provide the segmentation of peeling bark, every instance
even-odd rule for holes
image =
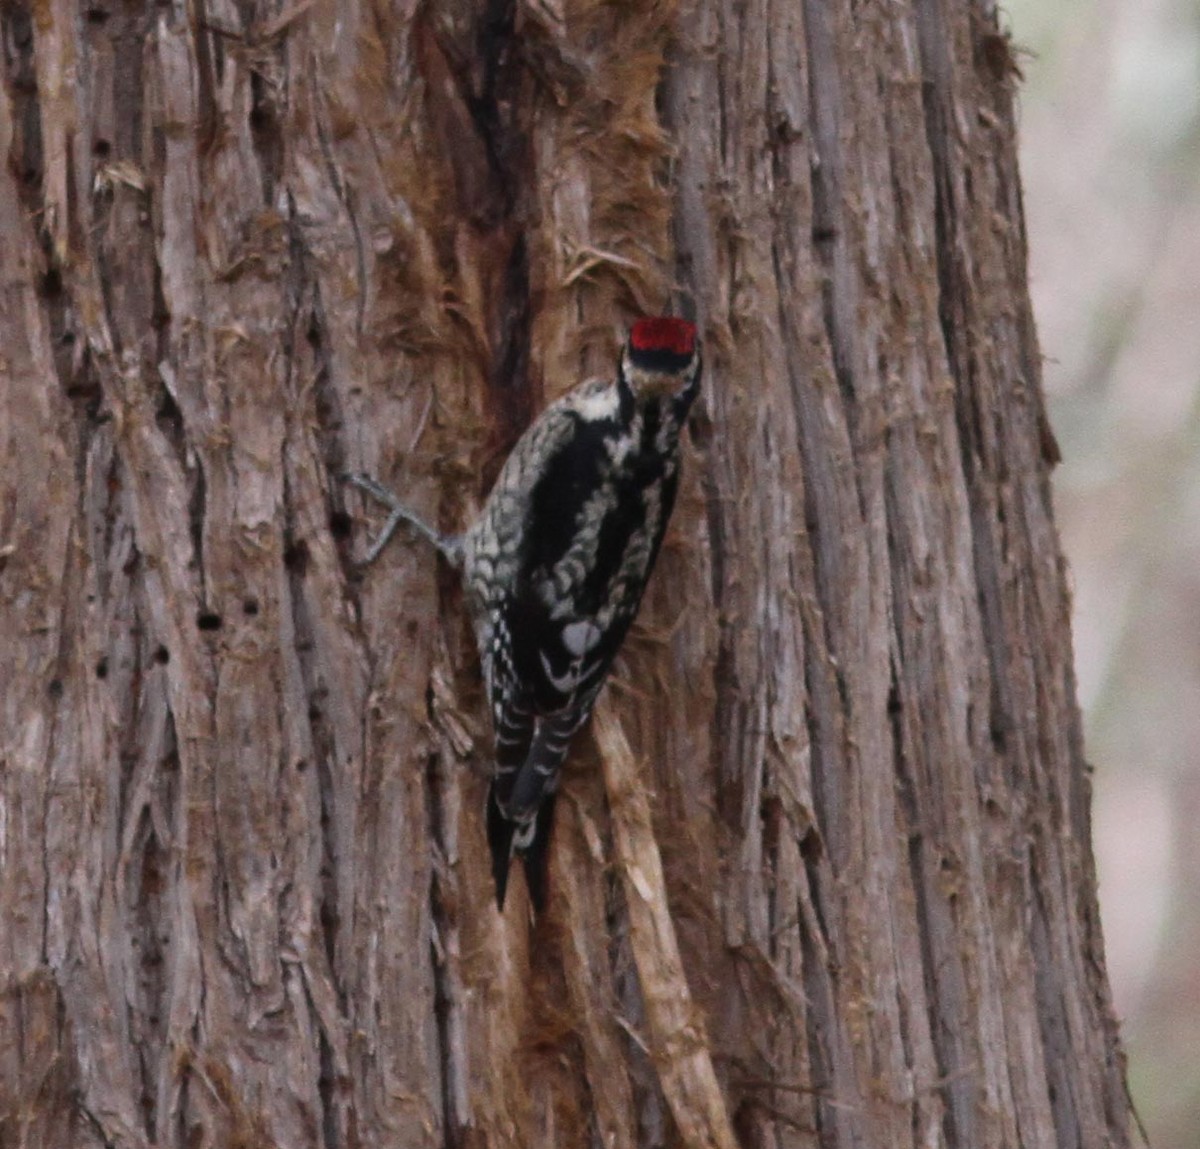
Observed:
[[[1104,969],[1063,565],[1051,516],[1049,432],[1028,295],[1008,49],[989,4],[910,4],[450,0],[433,4],[8,2],[0,7],[0,685],[0,1145],[29,1146],[852,1146],[1127,1146],[1125,1072]],[[481,817],[490,738],[459,591],[422,545],[396,545],[368,572],[355,565],[367,508],[339,480],[347,470],[372,472],[449,530],[468,521],[508,447],[538,409],[586,374],[609,369],[623,323],[669,307],[699,319],[707,370],[677,509],[653,583],[594,727],[572,751],[553,848],[550,912],[535,923],[515,888],[505,917],[495,911]]]

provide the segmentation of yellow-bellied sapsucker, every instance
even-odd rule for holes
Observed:
[[[700,384],[700,354],[694,325],[678,318],[655,317],[635,322],[613,379],[587,381],[548,407],[523,435],[508,458],[478,519],[461,537],[442,537],[411,514],[387,491],[361,475],[350,479],[391,507],[392,515],[366,561],[375,558],[399,522],[408,521],[463,571],[495,732],[495,767],[487,801],[487,827],[498,906],[503,907],[512,854],[522,857],[531,900],[539,912],[545,905],[547,850],[560,769],[573,734],[584,724],[638,607],[662,541],[678,483],[680,431]]]

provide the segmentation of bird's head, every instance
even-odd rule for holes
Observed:
[[[700,349],[695,325],[689,321],[673,317],[660,316],[640,319],[633,326],[622,355],[621,370],[622,380],[638,401],[674,399],[685,412],[697,393],[701,367]]]

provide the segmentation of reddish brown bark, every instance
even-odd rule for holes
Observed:
[[[1007,48],[984,4],[509,4],[90,5],[3,5],[0,167],[0,485],[0,686],[0,1145],[367,1145],[1120,1146],[1128,1143],[1123,1067],[1104,974],[1063,572],[1049,504],[1049,435],[1028,302]],[[480,817],[489,740],[458,592],[425,548],[397,545],[367,573],[355,568],[365,511],[338,476],[371,471],[448,528],[465,523],[510,442],[543,402],[610,361],[623,322],[670,305],[696,314],[705,336],[706,380],[679,505],[655,581],[596,726],[572,754],[554,845],[551,912],[534,925],[517,890],[503,918],[494,909]]]

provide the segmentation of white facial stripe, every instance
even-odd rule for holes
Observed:
[[[586,420],[603,420],[616,418],[619,410],[619,398],[615,387],[607,387],[593,393],[580,397],[575,407]]]

